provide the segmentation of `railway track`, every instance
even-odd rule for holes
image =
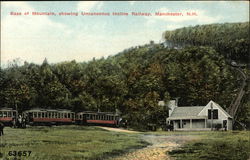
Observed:
[[[242,79],[242,83],[240,84],[242,84],[236,98],[234,99],[233,100],[227,111],[228,111],[229,114],[234,117],[234,119],[233,123],[234,123],[237,117],[237,113],[239,108],[241,104],[241,101],[245,93],[245,88],[247,84],[247,80],[248,78],[246,74],[244,73],[240,67],[237,67],[233,66],[234,69],[240,73]]]

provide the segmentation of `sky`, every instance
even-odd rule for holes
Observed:
[[[145,44],[152,40],[157,43],[162,42],[162,35],[165,30],[172,30],[186,26],[191,26],[214,23],[237,22],[244,22],[249,21],[249,1],[200,1],[196,2],[188,1],[136,1],[88,1],[58,2],[54,1],[50,2],[25,2],[1,2],[1,66],[3,67],[15,59],[19,59],[20,63],[26,61],[30,63],[41,64],[45,58],[51,63],[75,60],[78,62],[88,61],[97,58],[106,57],[117,54],[127,48]],[[129,16],[83,16],[79,14],[82,12],[108,12],[112,14],[114,12],[120,12],[129,13]],[[163,13],[170,12],[174,12],[183,13],[183,16],[154,16],[155,12],[159,12]],[[54,16],[40,15],[31,15],[32,12],[53,12],[58,14]],[[132,16],[130,12],[143,12],[151,13],[152,16]],[[59,12],[77,12],[79,16],[59,16]],[[187,12],[194,12],[198,16],[186,16]],[[11,15],[11,12],[17,12],[23,15]],[[29,12],[28,16],[23,14]]]

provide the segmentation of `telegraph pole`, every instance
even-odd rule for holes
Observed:
[[[213,130],[213,103],[211,101],[211,130]]]

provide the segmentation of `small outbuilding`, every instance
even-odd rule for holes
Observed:
[[[206,106],[186,106],[178,107],[176,102],[175,100],[171,100],[168,105],[169,109],[169,117],[166,119],[167,123],[173,126],[174,130],[213,130],[217,129],[224,130],[232,130],[232,123],[233,117],[228,114],[220,105],[211,100]]]

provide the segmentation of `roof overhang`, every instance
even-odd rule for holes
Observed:
[[[206,119],[209,117],[205,116],[184,116],[180,117],[168,117],[167,120],[181,120],[194,119]]]

